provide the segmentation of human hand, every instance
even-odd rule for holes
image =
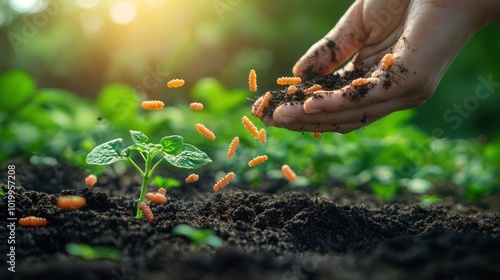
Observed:
[[[473,1],[461,0],[454,1],[426,0],[358,0],[349,9],[336,25],[326,36],[311,47],[299,60],[293,68],[294,76],[325,75],[334,70],[351,56],[356,55],[344,68],[337,71],[341,76],[346,71],[361,68],[369,69],[367,76],[371,85],[369,90],[363,98],[355,100],[347,97],[345,93],[354,93],[357,89],[350,85],[331,91],[316,91],[313,98],[308,98],[301,107],[288,103],[279,106],[271,117],[262,118],[263,122],[268,125],[287,128],[292,130],[318,132],[331,131],[346,133],[367,125],[395,111],[416,107],[421,105],[432,96],[440,80],[456,56],[467,42],[476,32],[494,17],[486,17],[485,2],[494,2],[486,0]],[[386,53],[392,53],[394,58],[394,66],[385,71],[380,68],[380,60]],[[257,108],[262,99],[258,99],[253,107]]]

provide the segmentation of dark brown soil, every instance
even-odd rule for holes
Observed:
[[[271,118],[274,111],[278,106],[285,103],[297,104],[303,104],[304,101],[309,98],[321,98],[321,96],[317,96],[313,94],[306,94],[304,91],[314,85],[321,85],[322,90],[336,90],[350,84],[354,79],[365,77],[369,71],[366,69],[356,69],[353,71],[347,71],[343,77],[335,73],[333,73],[323,76],[310,76],[302,77],[301,83],[294,85],[297,87],[297,91],[293,94],[289,94],[287,91],[288,86],[282,86],[282,89],[274,90],[270,90],[271,96],[269,106],[265,108],[261,118]],[[343,95],[355,101],[358,101],[368,93],[369,89],[373,87],[373,84],[368,83],[363,85],[354,87],[352,91],[348,91]],[[390,83],[389,79],[384,79],[384,83]]]
[[[230,185],[218,193],[210,192],[211,183],[200,182],[170,192],[168,204],[151,207],[155,217],[151,222],[135,219],[135,200],[138,195],[139,178],[126,176],[121,177],[101,176],[97,185],[91,189],[83,186],[84,173],[68,167],[38,167],[27,165],[17,165],[16,214],[17,218],[32,215],[48,218],[49,224],[44,227],[16,227],[15,234],[16,273],[8,272],[4,260],[0,279],[278,279],[500,279],[500,214],[495,210],[445,199],[442,203],[422,208],[415,199],[408,198],[393,202],[381,202],[365,193],[334,190],[335,196],[327,198],[310,193],[293,191],[275,194],[244,190],[245,186]],[[174,236],[170,231],[177,224],[188,224],[198,228],[212,229],[225,242],[221,248],[194,247],[186,237]],[[121,253],[121,260],[87,260],[67,254],[65,245],[71,242],[115,246]],[[64,194],[80,195],[87,199],[88,205],[79,210],[60,210],[55,205],[56,198]],[[8,252],[7,230],[0,231],[1,249],[4,259]],[[0,199],[0,220],[7,221],[6,196]],[[5,179],[1,184],[5,191]]]

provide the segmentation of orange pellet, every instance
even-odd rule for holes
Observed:
[[[216,138],[214,133],[203,125],[201,124],[196,124],[196,128],[200,134],[201,134],[207,138],[211,140],[215,140],[215,138]]]
[[[313,139],[318,139],[320,137],[322,133],[320,132],[314,132],[313,137]]]
[[[257,90],[257,77],[256,73],[254,69],[253,69],[251,70],[250,71],[248,81],[249,85],[249,88],[251,92],[256,92]]]
[[[294,85],[290,85],[287,89],[288,94],[295,94],[296,90],[297,92],[297,87]]]
[[[381,66],[384,71],[388,70],[393,64],[394,60],[393,55],[391,54],[387,54],[382,58],[381,62]]]
[[[194,110],[199,111],[204,109],[204,105],[202,103],[196,102],[192,102],[194,103],[190,103],[190,109]]]
[[[97,177],[95,175],[92,174],[88,175],[85,179],[85,183],[87,187],[93,187],[97,181]]]
[[[254,138],[259,138],[259,136],[257,128],[251,121],[247,116],[243,116],[242,121],[242,123],[247,130],[251,133]]]
[[[147,110],[159,110],[163,109],[164,105],[165,104],[161,101],[153,100],[151,101],[143,101],[141,105],[142,107],[143,108]]]
[[[156,204],[164,204],[167,202],[167,198],[165,195],[158,192],[156,193],[148,192],[147,194],[146,192],[145,198],[150,201]]]
[[[297,84],[301,82],[302,81],[300,77],[282,77],[277,79],[277,84],[282,85],[286,85]]]
[[[39,217],[31,216],[27,216],[29,217],[20,218],[18,222],[19,224],[19,225],[27,227],[28,226],[44,226],[48,224],[48,223],[47,219]]]
[[[216,191],[218,191],[228,184],[229,182],[235,178],[235,173],[231,172],[229,172],[226,176],[221,179],[213,186],[213,190]]]
[[[59,208],[64,209],[79,209],[85,206],[86,204],[86,200],[84,197],[73,195],[68,195],[64,196],[61,196],[58,198],[56,203]]]
[[[368,79],[364,78],[360,78],[353,80],[351,83],[352,86],[361,86],[367,83],[368,83]]]
[[[285,177],[290,181],[294,181],[296,179],[296,175],[290,167],[289,165],[283,165],[281,169]]]
[[[158,193],[164,195],[166,195],[167,190],[164,188],[159,188],[157,192]]]
[[[142,212],[143,211],[145,217],[148,221],[152,221],[154,218],[154,216],[149,206],[149,205],[144,202],[140,202],[139,204],[139,208]]]
[[[306,94],[310,94],[314,92],[322,89],[322,86],[318,84],[315,84],[310,87],[304,90],[305,95]]]
[[[227,156],[228,158],[232,158],[234,155],[237,148],[239,144],[239,137],[234,137],[234,138],[231,142],[228,148]]]
[[[264,96],[262,101],[257,109],[255,113],[258,117],[262,117],[264,111],[269,105],[269,101],[271,97],[271,93],[269,92],[267,92]]]
[[[263,128],[262,127],[259,131],[259,139],[262,144],[265,144],[266,142],[266,130]]]
[[[269,159],[267,155],[261,155],[263,156],[258,156],[249,161],[248,164],[249,167],[253,167],[257,165],[261,164]]]
[[[186,82],[182,79],[175,79],[171,80],[167,83],[167,87],[170,88],[175,88],[183,86],[185,83]]]
[[[193,173],[189,175],[188,176],[185,180],[186,183],[193,183],[199,180],[199,175],[198,175],[194,173]]]

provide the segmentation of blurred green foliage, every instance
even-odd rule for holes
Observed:
[[[84,158],[97,144],[123,136],[130,130],[140,130],[153,138],[168,134],[180,134],[207,153],[215,161],[207,166],[214,177],[220,172],[231,170],[238,174],[236,182],[249,186],[258,186],[267,179],[283,179],[280,168],[283,163],[290,164],[299,176],[291,183],[294,187],[336,185],[354,188],[366,185],[381,198],[390,199],[404,192],[430,194],[438,188],[453,185],[466,199],[477,200],[499,186],[500,138],[495,116],[500,103],[499,86],[492,86],[487,100],[477,100],[477,108],[458,120],[451,121],[455,104],[463,105],[475,97],[477,88],[489,81],[491,86],[500,81],[500,72],[495,59],[491,59],[500,47],[500,22],[494,23],[478,32],[458,56],[441,82],[434,96],[422,107],[392,114],[364,129],[345,135],[326,133],[314,141],[310,133],[303,134],[275,128],[267,128],[268,143],[262,146],[241,126],[241,116],[246,115],[260,127],[263,123],[251,116],[249,104],[267,89],[274,89],[276,77],[290,75],[293,64],[314,43],[331,29],[353,1],[318,1],[313,4],[305,1],[200,1],[174,1],[152,0],[133,2],[136,8],[136,17],[129,24],[117,24],[109,15],[115,1],[55,1],[37,0],[31,2],[44,4],[36,11],[15,11],[10,3],[0,1],[0,163],[18,156],[30,159],[32,163],[51,164],[63,160],[98,174],[104,171],[98,166],[88,167]],[[147,112],[140,108],[140,100],[158,99],[167,103],[163,111]],[[248,70],[253,68],[258,72],[259,94],[253,95],[247,91]],[[193,128],[199,121],[217,134],[217,141],[208,141]],[[227,146],[236,135],[242,140],[235,157],[228,161],[226,156]],[[271,158],[266,164],[248,169],[248,159],[265,153]],[[167,89],[164,84],[173,77],[186,79],[186,86],[178,89]],[[205,110],[193,113],[187,106],[192,101],[204,102]]]

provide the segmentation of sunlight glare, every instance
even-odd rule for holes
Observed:
[[[136,7],[132,3],[128,1],[124,1],[120,0],[121,1],[117,1],[111,6],[110,11],[110,16],[112,20],[116,23],[121,24],[128,24],[134,19],[136,15]]]
[[[44,6],[44,0],[10,0],[9,3],[11,9],[17,12],[22,13],[34,13],[40,11]]]
[[[93,8],[98,4],[99,0],[75,0],[77,6],[81,7],[82,8],[89,9]]]

